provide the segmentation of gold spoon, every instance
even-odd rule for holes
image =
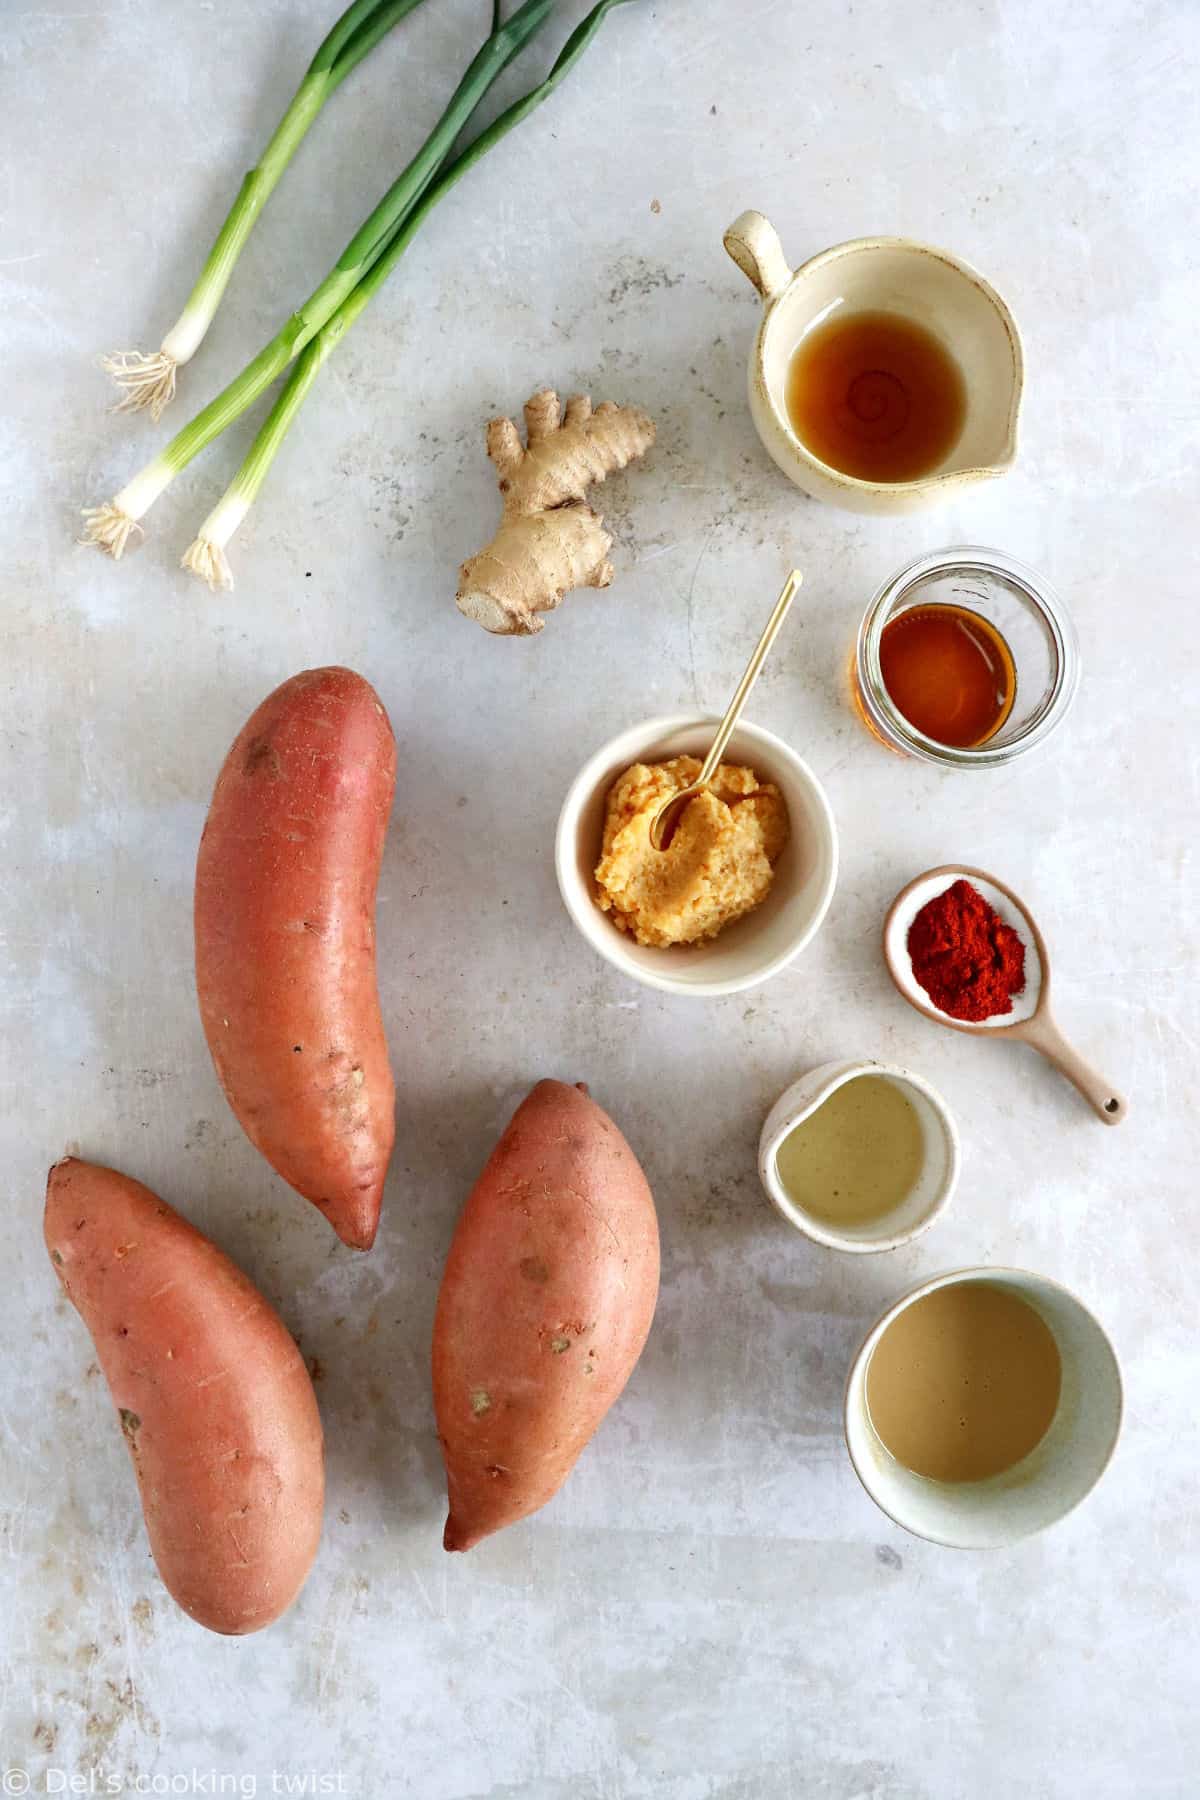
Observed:
[[[793,568],[787,579],[694,782],[666,801],[653,818],[650,828],[650,841],[655,850],[666,851],[686,805],[708,787],[715,775],[748,697],[787,614],[791,602],[803,579],[801,571]]]

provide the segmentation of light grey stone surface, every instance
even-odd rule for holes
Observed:
[[[444,205],[320,381],[233,555],[237,592],[212,597],[175,565],[250,436],[239,425],[153,509],[146,544],[117,568],[72,545],[79,504],[108,497],[167,432],[111,415],[95,351],[158,341],[233,190],[333,10],[331,0],[84,3],[3,8],[3,641],[0,680],[5,1347],[0,1368],[0,1762],[59,1792],[70,1775],[147,1793],[222,1774],[264,1794],[313,1770],[351,1794],[587,1800],[1008,1800],[1171,1800],[1197,1792],[1196,873],[1197,770],[1196,9],[1165,4],[642,3],[617,12],[569,87]],[[399,1140],[378,1248],[357,1258],[257,1158],[222,1102],[200,1032],[191,982],[190,886],[196,845],[218,763],[249,710],[287,674],[336,659],[375,681],[395,721],[402,766],[378,909],[385,1007],[399,1083]],[[248,1642],[206,1636],[170,1603],[150,1563],[128,1460],[82,1325],[59,1296],[39,1238],[44,1169],[70,1143],[157,1187],[250,1270],[321,1365],[330,1485],[323,1554],[294,1613]],[[655,1332],[623,1400],[545,1513],[461,1558],[446,1558],[426,1355],[439,1270],[459,1204],[517,1098],[542,1074],[587,1080],[643,1157],[661,1210],[665,1276]],[[722,704],[786,565],[808,580],[751,712],[802,749],[827,785],[842,833],[842,882],[825,929],[793,969],[756,993],[698,1006],[626,985],[576,938],[556,895],[549,848],[561,793],[586,752],[641,715]],[[939,516],[862,521],[802,501],[759,451],[742,398],[755,299],[720,247],[723,227],[747,204],[772,216],[793,259],[865,230],[925,236],[971,258],[1008,296],[1026,335],[1030,379],[1019,470]],[[951,1554],[903,1536],[863,1496],[842,1452],[838,1408],[849,1355],[876,1310],[923,1274],[975,1260],[1028,1264],[1077,1288],[1114,1332],[1129,1388],[1125,1439],[1102,1487],[1052,1534],[997,1556]],[[841,680],[854,625],[873,587],[918,550],[966,539],[1003,546],[1047,572],[1075,612],[1086,666],[1076,711],[1046,752],[997,775],[948,775],[885,755],[849,715]],[[757,1188],[755,1134],[774,1095],[806,1065],[860,1052],[903,1060],[940,1085],[963,1128],[965,1175],[948,1218],[905,1253],[840,1261],[787,1231]],[[429,125],[483,28],[485,0],[432,0],[352,79],[284,179],[170,418],[182,424],[308,291]],[[481,430],[542,381],[645,404],[661,424],[653,458],[603,495],[618,541],[612,591],[572,597],[536,642],[490,640],[452,608],[456,564],[490,535],[497,503]],[[989,865],[1032,900],[1052,940],[1062,1021],[1133,1099],[1128,1125],[1109,1134],[1030,1052],[941,1034],[900,1004],[878,953],[884,905],[912,872],[952,857]]]

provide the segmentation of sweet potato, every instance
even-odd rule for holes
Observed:
[[[67,1157],[49,1171],[44,1223],[46,1246],[64,1288],[92,1335],[134,1464],[151,1548],[163,1582],[185,1612],[215,1633],[245,1634],[267,1626],[292,1604],[310,1571],[320,1537],[324,1489],[323,1437],[315,1395],[304,1360],[281,1318],[230,1259],[145,1186],[114,1170]]]
[[[371,685],[348,669],[326,668],[298,674],[269,696],[239,733],[218,778],[198,855],[195,896],[196,980],[203,1027],[226,1098],[250,1139],[288,1183],[322,1210],[345,1243],[367,1250],[374,1240],[394,1134],[394,1089],[375,980],[375,896],[395,781],[396,747],[387,715]]]
[[[581,1086],[542,1080],[516,1111],[474,1188],[458,1222],[441,1282],[433,1338],[434,1401],[450,1496],[444,1548],[466,1551],[481,1539],[539,1509],[556,1493],[627,1381],[649,1333],[659,1286],[659,1240],[653,1197],[635,1157],[617,1128]]]

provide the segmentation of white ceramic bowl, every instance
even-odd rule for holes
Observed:
[[[937,1276],[904,1295],[874,1323],[853,1361],[846,1388],[844,1423],[849,1456],[864,1488],[886,1514],[916,1536],[954,1548],[989,1548],[1007,1545],[1057,1522],[1084,1499],[1108,1466],[1119,1435],[1123,1405],[1121,1377],[1115,1351],[1097,1319],[1071,1292],[1042,1276],[1011,1268],[974,1267]],[[1013,1291],[1042,1317],[1057,1341],[1062,1367],[1062,1385],[1057,1413],[1046,1435],[1030,1454],[1005,1473],[979,1482],[942,1483],[913,1474],[891,1456],[873,1428],[866,1403],[866,1377],[869,1360],[884,1332],[900,1312],[935,1289],[960,1282],[982,1282]]]
[[[671,993],[710,997],[754,987],[787,965],[812,940],[826,913],[835,887],[838,857],[836,827],[825,792],[803,759],[776,735],[742,721],[735,730],[724,760],[749,767],[781,789],[792,829],[768,896],[758,908],[706,944],[665,948],[641,946],[615,926],[594,900],[594,872],[601,850],[605,802],[613,781],[634,762],[659,762],[684,753],[702,758],[710,745],[717,720],[687,715],[649,720],[622,732],[589,758],[569,788],[558,821],[555,851],[557,876],[564,903],[580,933],[609,962],[638,982]]]
[[[960,1160],[958,1133],[947,1105],[935,1088],[921,1077],[898,1066],[873,1060],[824,1063],[796,1081],[780,1096],[766,1118],[760,1138],[759,1169],[761,1183],[780,1213],[793,1225],[827,1247],[854,1253],[867,1253],[894,1249],[911,1241],[929,1227],[946,1207],[957,1182]],[[893,1081],[906,1095],[915,1109],[923,1137],[922,1168],[913,1188],[892,1211],[870,1222],[836,1229],[798,1204],[779,1178],[777,1163],[779,1149],[792,1130],[828,1100],[846,1082],[867,1074]]]

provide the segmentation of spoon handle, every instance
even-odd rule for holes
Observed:
[[[721,723],[693,787],[701,788],[712,781],[747,699],[786,616],[792,600],[803,579],[801,570],[793,569],[789,575]]]
[[[1026,1042],[1036,1049],[1072,1083],[1106,1125],[1118,1125],[1128,1114],[1128,1101],[1109,1084],[1097,1068],[1081,1055],[1063,1035],[1056,1021],[1043,1010],[1028,1022],[1022,1034]]]

